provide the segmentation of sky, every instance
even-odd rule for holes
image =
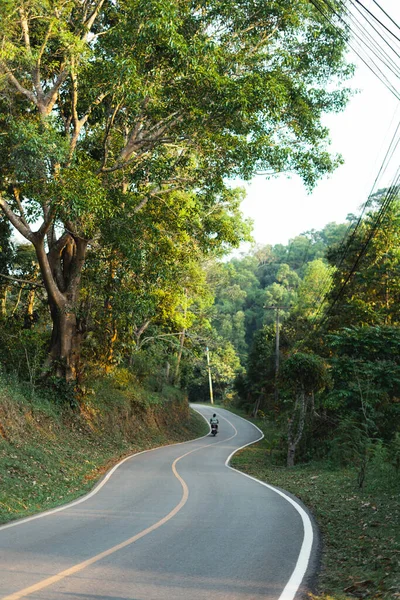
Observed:
[[[254,219],[253,237],[258,245],[286,243],[296,235],[311,229],[321,230],[328,222],[344,222],[348,213],[360,214],[361,207],[370,193],[393,134],[400,119],[400,103],[384,85],[351,51],[348,59],[357,66],[356,71],[348,86],[358,90],[342,113],[326,116],[324,122],[331,131],[331,151],[342,155],[345,162],[331,175],[321,180],[312,193],[308,194],[299,176],[286,177],[282,176],[269,180],[262,176],[257,176],[248,184],[242,184],[248,194],[242,205],[242,211],[245,217]],[[387,186],[400,162],[399,150],[378,183],[378,188]],[[382,0],[381,5],[400,23],[400,9],[397,0]],[[241,250],[245,252],[249,245],[243,245]]]

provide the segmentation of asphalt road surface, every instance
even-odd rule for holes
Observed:
[[[262,437],[260,431],[250,423],[224,410],[218,410],[220,429],[216,438],[209,435],[191,442],[157,449],[125,459],[91,494],[65,507],[0,527],[0,600],[7,600],[143,600],[288,600],[301,597],[301,591],[314,568],[315,543],[310,519],[302,507],[289,496],[226,466],[230,454]],[[213,412],[209,407],[197,406],[198,410],[208,419]]]

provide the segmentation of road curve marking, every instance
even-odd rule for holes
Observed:
[[[277,488],[228,465],[233,455],[250,445],[262,440],[264,436],[263,432],[255,425],[242,417],[235,415],[237,417],[249,423],[261,433],[260,438],[241,447],[233,451],[227,459],[225,463],[226,467],[264,486],[281,496],[292,505],[299,514],[302,520],[304,533],[303,540],[296,565],[292,574],[278,599],[279,600],[294,600],[306,573],[309,563],[313,542],[313,527],[309,516],[296,500]]]
[[[28,522],[51,515],[56,513],[73,507],[88,500],[100,491],[101,488],[106,484],[113,474],[123,463],[140,455],[164,448],[191,443],[203,439],[209,435],[211,428],[209,432],[203,436],[194,439],[176,443],[177,444],[168,444],[164,446],[160,446],[141,451],[130,455],[121,460],[115,465],[110,470],[90,492],[79,498],[64,505],[42,512],[38,514],[16,520],[12,522],[0,526],[0,531],[17,526],[21,525]]]
[[[128,539],[98,554],[59,573],[37,583],[6,596],[0,600],[19,600],[56,583],[64,579],[69,576],[73,575],[94,564],[106,557],[132,544],[160,527],[170,520],[181,510],[188,500],[189,494],[189,489],[185,481],[179,474],[176,468],[176,464],[185,457],[197,451],[215,447],[217,445],[228,441],[232,439],[237,435],[237,430],[231,422],[230,424],[235,432],[231,437],[219,441],[212,445],[203,446],[193,449],[177,458],[172,464],[172,472],[181,484],[183,492],[181,500],[167,515],[151,526]]]

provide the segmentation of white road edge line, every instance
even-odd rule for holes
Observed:
[[[302,518],[304,533],[303,541],[296,566],[290,578],[278,600],[293,600],[300,586],[306,572],[310,558],[313,541],[313,534],[312,525],[309,517],[302,507],[290,497],[276,488],[238,470],[230,466],[229,463],[233,455],[242,449],[255,443],[263,439],[264,435],[258,427],[249,421],[233,413],[229,413],[250,424],[262,434],[259,438],[233,451],[226,461],[224,466],[270,489],[281,496],[291,504],[295,508]],[[163,448],[189,443],[203,439],[208,436],[210,432],[198,438],[175,444],[171,444],[150,449],[139,452],[126,457],[114,466],[91,492],[77,500],[62,506],[50,510],[0,526],[0,531],[9,528],[17,526],[70,508],[86,501],[95,495],[108,481],[112,475],[124,462],[142,454]],[[207,422],[207,418],[193,407]]]
[[[164,446],[160,446],[132,454],[123,459],[113,467],[111,469],[94,488],[91,492],[76,500],[61,506],[43,512],[35,515],[13,521],[11,523],[0,525],[0,531],[13,527],[44,517],[48,516],[73,507],[88,500],[101,490],[101,488],[106,484],[113,474],[124,462],[142,454],[168,447],[176,446],[194,442],[205,438],[210,434],[211,428],[209,424],[209,432],[201,437],[174,444],[169,444]]]
[[[291,504],[299,514],[302,520],[304,532],[303,542],[301,547],[296,565],[293,572],[281,594],[278,600],[293,600],[297,593],[303,580],[307,570],[311,554],[313,543],[313,530],[311,520],[306,512],[294,499],[275,487],[230,466],[229,464],[232,456],[241,450],[263,439],[265,434],[255,425],[246,419],[234,413],[229,413],[243,420],[251,425],[260,432],[261,437],[233,451],[225,462],[225,466],[230,469],[266,487],[281,496]],[[229,411],[229,409],[222,409]]]

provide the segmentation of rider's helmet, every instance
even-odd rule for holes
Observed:
[[[214,412],[213,417],[216,417],[216,414]]]

